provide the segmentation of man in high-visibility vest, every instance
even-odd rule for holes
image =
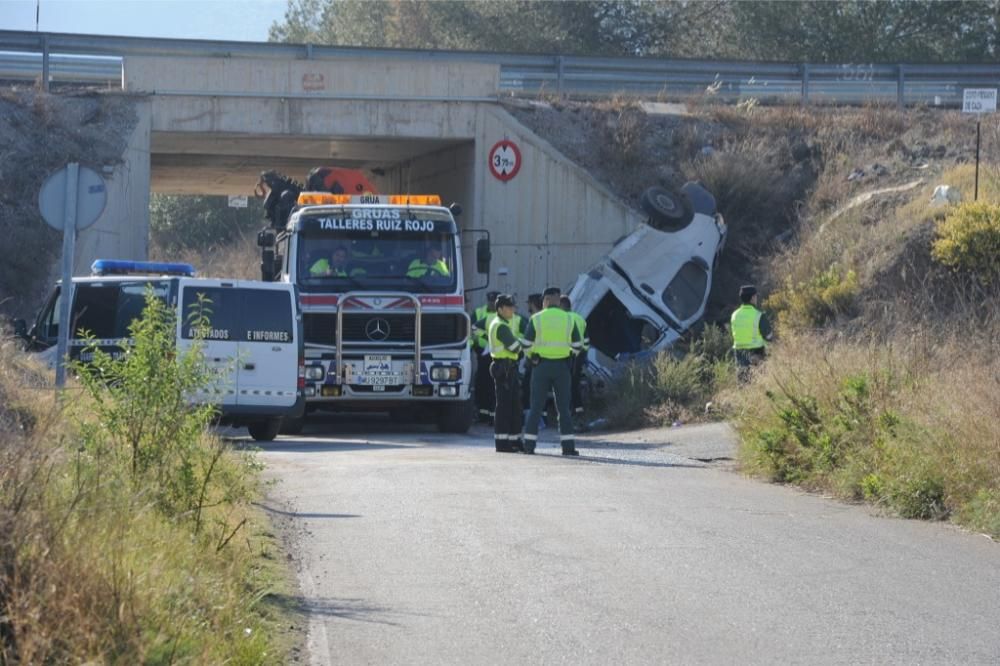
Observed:
[[[521,341],[513,320],[515,316],[515,304],[511,295],[501,294],[495,301],[496,315],[489,326],[488,333],[489,352],[492,359],[490,374],[494,380],[496,397],[494,425],[496,452],[516,452],[522,450],[520,383],[518,364],[521,354]]]
[[[757,298],[756,286],[745,285],[740,288],[739,296],[741,304],[731,315],[731,332],[733,339],[733,349],[740,382],[748,381],[750,365],[763,359],[766,352],[766,341],[772,338],[772,329],[765,315],[756,308]]]
[[[586,362],[586,354],[590,347],[590,341],[587,335],[587,322],[581,315],[572,310],[572,305],[569,296],[563,294],[560,298],[560,307],[572,317],[579,333],[581,341],[581,352],[574,357],[571,378],[571,402],[574,415],[580,415],[584,412],[581,388],[582,373]]]
[[[432,277],[446,277],[450,276],[450,270],[442,257],[441,249],[430,244],[425,251],[424,259],[417,258],[413,259],[409,265],[406,273],[407,277],[418,278],[424,277],[429,275]]]
[[[486,303],[475,309],[474,314],[472,335],[471,339],[473,350],[477,356],[477,365],[474,381],[475,397],[479,421],[490,422],[494,417],[495,402],[494,383],[489,370],[489,355],[488,330],[490,325],[496,316],[495,302],[500,293],[493,291],[487,293]]]
[[[534,453],[539,425],[549,389],[554,389],[560,430],[560,440],[563,455],[577,456],[570,404],[571,358],[581,350],[581,338],[572,317],[559,307],[560,288],[550,287],[543,292],[543,310],[532,317],[521,343],[533,364],[531,386],[531,405],[525,426],[523,447],[525,453]]]

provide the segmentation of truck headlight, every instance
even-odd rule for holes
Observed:
[[[430,373],[431,379],[435,381],[455,381],[461,378],[461,369],[453,366],[447,367],[433,367]]]
[[[443,397],[454,397],[458,395],[458,386],[446,386],[448,385],[439,387],[439,395]]]
[[[324,367],[320,366],[309,366],[305,368],[305,377],[307,380],[311,380],[315,381],[324,379],[325,375]]]

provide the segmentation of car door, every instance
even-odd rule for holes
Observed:
[[[240,326],[242,331],[237,369],[239,376],[238,404],[242,407],[289,407],[294,405],[297,399],[299,345],[294,291],[286,283],[240,282],[239,292],[242,305]]]
[[[236,405],[239,386],[237,367],[239,352],[239,341],[243,334],[240,324],[240,311],[243,306],[241,294],[233,281],[226,282],[217,280],[182,280],[180,286],[178,322],[179,331],[178,343],[181,348],[190,349],[193,344],[200,343],[210,377],[209,381],[196,395],[195,400],[221,405],[223,408]]]

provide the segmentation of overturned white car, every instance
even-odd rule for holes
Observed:
[[[610,252],[588,271],[580,275],[570,293],[573,309],[587,320],[591,349],[588,360],[591,373],[604,374],[617,362],[653,354],[669,347],[702,318],[712,283],[712,276],[725,242],[727,230],[724,220],[717,211],[714,197],[700,184],[689,182],[676,192],[657,187],[650,188],[642,196],[641,205],[648,218],[646,223],[617,241]]]

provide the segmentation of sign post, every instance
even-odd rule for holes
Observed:
[[[979,166],[980,158],[981,117],[983,113],[995,113],[997,108],[997,96],[998,90],[994,87],[984,89],[964,89],[963,94],[963,113],[976,113],[977,122],[976,158],[974,200],[978,201]]]
[[[103,178],[96,172],[77,163],[72,163],[50,175],[43,184],[39,194],[39,209],[43,218],[52,228],[63,230],[63,236],[60,305],[56,368],[56,386],[60,388],[65,385],[65,363],[71,326],[72,281],[75,252],[76,232],[92,225],[104,211],[107,193]]]

